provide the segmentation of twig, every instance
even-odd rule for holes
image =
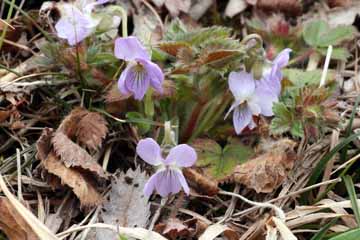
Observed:
[[[239,198],[245,202],[254,206],[262,208],[270,208],[274,210],[276,214],[279,218],[280,219],[285,222],[286,217],[284,211],[280,208],[268,202],[260,203],[262,202],[256,202],[248,199],[238,194],[221,190],[220,192],[219,190],[219,194],[231,196],[234,196]]]
[[[265,203],[272,203],[277,201],[283,199],[295,196],[301,194],[301,193],[309,191],[313,189],[324,185],[328,185],[333,183],[337,183],[342,181],[341,178],[338,178],[331,180],[312,185],[294,192],[290,193],[286,195],[282,196],[272,199]],[[236,217],[241,215],[246,214],[255,210],[259,208],[258,206],[254,206],[254,207],[249,208],[240,212],[234,214],[233,216]]]

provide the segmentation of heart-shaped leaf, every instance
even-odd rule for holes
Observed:
[[[196,139],[192,145],[197,152],[198,156],[196,167],[202,168],[205,172],[208,175],[219,181],[223,180],[228,176],[232,174],[234,169],[236,166],[245,162],[254,154],[251,148],[242,144],[239,140],[233,139],[229,141],[227,145],[223,149],[216,141],[209,139]]]

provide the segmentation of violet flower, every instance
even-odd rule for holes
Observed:
[[[255,80],[252,74],[244,71],[240,72],[231,72],[229,76],[229,87],[235,99],[234,103],[231,106],[225,117],[226,118],[230,112],[234,111],[233,116],[233,123],[236,133],[239,134],[247,127],[252,129],[257,126],[253,119],[253,115],[257,116],[261,114],[265,116],[272,116],[273,114],[272,109],[273,103],[278,101],[277,95],[270,89],[266,83],[260,81]],[[256,81],[259,83],[256,85]]]
[[[272,107],[273,103],[277,102],[281,92],[281,86],[282,74],[281,69],[287,65],[289,60],[289,54],[292,50],[287,48],[280,52],[273,62],[271,62],[270,67],[264,71],[262,78],[259,80],[255,80],[252,74],[246,73],[245,71],[241,72],[231,72],[229,76],[229,87],[235,98],[234,102],[227,113],[225,117],[226,118],[230,112],[234,111],[233,116],[233,123],[236,133],[239,134],[247,127],[251,129],[255,128],[256,124],[253,119],[254,116],[262,115],[268,117],[273,115]]]
[[[107,0],[100,0],[96,1],[90,0],[79,0],[72,3],[64,3],[60,4],[60,10],[61,16],[60,20],[56,23],[55,27],[58,37],[62,38],[67,40],[69,45],[73,46],[80,42],[90,35],[95,31],[97,25],[99,24],[100,20],[95,18],[91,15],[93,8],[97,5],[103,4],[109,1]]]
[[[270,67],[264,70],[263,77],[262,79],[268,86],[270,88],[278,95],[276,96],[280,96],[281,88],[281,81],[283,77],[281,70],[283,68],[288,64],[290,56],[289,55],[292,50],[288,48],[286,48],[280,52],[274,60],[270,63]]]
[[[155,189],[163,197],[165,197],[172,193],[175,194],[179,192],[183,188],[184,192],[188,195],[190,191],[189,187],[181,170],[181,167],[190,167],[197,161],[197,154],[193,148],[186,144],[181,144],[172,148],[166,158],[163,158],[160,146],[151,138],[145,138],[147,139],[140,140],[136,149],[137,154],[146,162],[157,167],[158,168],[155,174],[153,174],[145,185],[144,190],[145,196],[149,197]]]
[[[115,48],[114,52],[116,57],[123,60],[128,61],[128,65],[122,73],[118,81],[118,87],[121,93],[125,95],[134,95],[134,98],[138,100],[142,100],[147,90],[151,86],[158,92],[163,93],[162,84],[164,80],[164,75],[162,71],[158,65],[152,62],[150,56],[143,45],[139,41],[136,37],[126,37],[122,38],[117,38],[115,42]]]

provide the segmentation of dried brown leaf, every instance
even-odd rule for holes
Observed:
[[[42,133],[36,144],[37,151],[36,158],[42,161],[45,161],[52,148],[51,141],[52,136],[54,132],[54,130],[50,128],[45,128]]]
[[[175,56],[173,57],[177,56],[177,55],[181,49],[186,49],[190,52],[192,52],[192,50],[190,46],[186,43],[176,42],[166,42],[158,44],[158,48],[163,51],[170,55]]]
[[[204,55],[199,57],[199,62],[201,62],[203,64],[210,64],[216,62],[221,61],[225,59],[233,56],[238,53],[238,51],[230,50],[220,50],[216,51],[207,53]]]
[[[234,176],[235,182],[243,184],[250,188],[254,189],[257,192],[269,193],[273,191],[282,183],[293,166],[296,159],[296,155],[294,151],[295,143],[288,139],[282,139],[275,142],[267,142],[263,145],[262,154],[251,160],[243,164],[237,166],[234,171]]]
[[[63,120],[57,130],[62,132],[70,138],[71,138],[76,135],[77,128],[79,121],[89,112],[79,107],[71,111]]]
[[[108,131],[108,129],[106,125],[106,121],[103,117],[103,116],[98,113],[94,112],[89,112],[79,121],[76,133],[77,141],[90,149],[96,150],[101,144],[103,139],[105,138]]]
[[[69,168],[72,167],[76,167],[88,170],[96,175],[105,179],[107,178],[107,175],[102,168],[86,150],[82,148],[78,145],[73,142],[63,133],[59,131],[56,131],[51,141],[53,145],[56,155],[59,156],[64,165]]]
[[[70,187],[71,187],[76,196],[78,197],[82,205],[87,206],[96,206],[102,202],[102,197],[100,193],[96,189],[94,185],[93,181],[90,177],[74,168],[67,168],[62,162],[56,155],[53,151],[51,150],[46,159],[42,161],[42,164],[46,170],[50,173],[55,175],[61,179],[63,184],[65,184]]]
[[[100,146],[103,139],[106,135],[108,130],[106,126],[106,122],[104,118],[98,113],[90,112],[85,109],[78,107],[71,111],[69,115],[65,117],[65,118],[59,126],[58,131],[62,132],[71,139],[76,137],[77,141],[90,149],[96,150]]]
[[[186,238],[190,237],[191,232],[195,230],[193,229],[189,229],[189,227],[185,225],[182,221],[176,218],[170,218],[166,220],[166,222],[158,224],[155,226],[155,230],[163,235],[169,239],[173,239]]]
[[[37,240],[38,238],[29,225],[24,221],[22,217],[12,205],[6,197],[0,197],[0,228],[7,236],[8,240]]]
[[[190,181],[190,185],[195,188],[198,192],[204,193],[210,196],[216,195],[219,190],[217,181],[207,177],[204,175],[198,172],[194,169],[188,168],[184,168],[183,171],[184,176]]]
[[[110,194],[109,196],[109,200],[104,203],[102,212],[100,214],[101,218],[103,219],[104,223],[126,227],[146,227],[150,214],[150,206],[147,199],[143,193],[143,189],[148,178],[145,172],[142,172],[139,168],[134,171],[130,169],[126,174],[123,173],[112,181]],[[117,239],[117,234],[111,231],[98,229],[96,231],[97,239],[101,240],[104,239]]]

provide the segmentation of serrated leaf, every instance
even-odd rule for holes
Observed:
[[[245,162],[253,155],[253,151],[251,148],[244,145],[240,142],[236,140],[231,141],[222,149],[220,145],[215,141],[208,139],[196,139],[192,145],[197,152],[198,156],[196,167],[202,168],[206,174],[220,181],[231,174],[236,166]]]
[[[217,50],[219,51],[215,51],[207,53],[204,55],[199,57],[199,62],[203,63],[204,64],[213,64],[218,62],[223,61],[226,59],[232,58],[234,56],[238,54],[238,51],[230,50]]]
[[[283,72],[285,78],[289,80],[293,86],[297,88],[301,88],[307,85],[314,85],[318,86],[320,82],[322,72],[321,70],[305,71],[298,69],[285,69],[281,72]],[[326,82],[330,82],[334,80],[335,79],[335,75],[333,71],[329,70],[327,75]]]
[[[191,47],[187,43],[183,42],[163,42],[158,45],[158,48],[163,51],[170,55],[174,56],[175,57],[179,53],[180,49],[186,48],[187,49],[191,51],[192,51]]]
[[[303,137],[304,133],[303,127],[300,121],[293,121],[292,124],[290,131],[290,132],[292,136],[300,138]]]
[[[272,134],[277,135],[283,134],[291,129],[292,115],[291,113],[284,103],[280,102],[273,104],[273,107],[274,117],[272,120],[270,126],[270,130]]]
[[[343,41],[348,39],[352,39],[354,35],[354,28],[351,26],[340,26],[330,29],[328,23],[322,20],[316,20],[307,24],[304,28],[303,33],[303,37],[306,43],[314,47],[326,47],[330,45],[338,45]]]

